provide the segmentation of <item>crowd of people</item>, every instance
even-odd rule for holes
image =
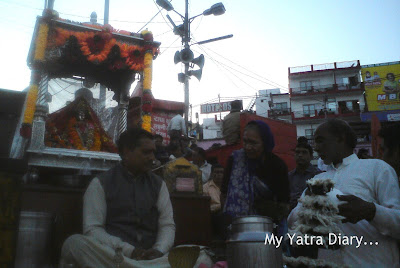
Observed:
[[[356,267],[399,267],[400,215],[400,190],[399,186],[400,166],[400,125],[382,129],[379,134],[382,140],[380,150],[382,160],[372,158],[365,149],[355,153],[357,138],[352,128],[344,120],[330,119],[319,126],[315,133],[315,144],[314,149],[304,137],[299,138],[294,151],[296,168],[289,171],[285,162],[273,152],[275,145],[274,136],[268,124],[263,121],[252,121],[247,124],[240,139],[235,138],[235,142],[242,141],[243,147],[233,152],[224,167],[215,160],[207,161],[206,151],[185,136],[182,128],[171,129],[169,145],[164,146],[162,136],[154,136],[141,129],[131,129],[120,136],[118,147],[122,162],[109,171],[93,179],[84,195],[84,234],[70,237],[64,244],[62,256],[65,263],[76,263],[82,266],[109,267],[118,250],[125,258],[121,267],[163,267],[167,262],[167,254],[174,244],[175,228],[171,203],[166,185],[162,178],[151,172],[155,163],[160,166],[177,158],[184,157],[198,167],[202,174],[203,194],[211,197],[210,208],[215,239],[227,239],[226,228],[236,216],[257,215],[270,217],[276,224],[276,235],[285,236],[296,221],[301,205],[298,201],[307,189],[306,181],[312,178],[331,179],[343,194],[336,197],[343,202],[339,206],[339,214],[344,217],[340,227],[344,235],[363,237],[365,242],[376,241],[379,246],[345,246],[339,251],[319,249],[318,258]],[[308,253],[298,251],[286,243],[285,255],[297,256]],[[321,169],[311,164],[315,150],[319,154]],[[178,116],[176,126],[181,125],[182,118]],[[206,263],[207,256],[200,256],[201,261]]]

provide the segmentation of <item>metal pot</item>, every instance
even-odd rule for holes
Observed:
[[[273,223],[271,219],[267,217],[257,216],[246,216],[244,217],[239,217],[234,219],[231,228],[231,234],[227,244],[228,264],[229,268],[248,268],[267,267],[274,268],[283,267],[282,252],[281,248],[276,248],[276,246],[272,244],[265,244],[266,235],[271,236],[273,231]]]

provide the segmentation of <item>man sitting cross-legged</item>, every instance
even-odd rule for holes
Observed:
[[[63,246],[61,263],[75,264],[81,267],[114,267],[116,252],[120,251],[123,256],[123,261],[120,267],[168,267],[168,260],[165,254],[170,250],[174,243],[175,227],[171,203],[165,182],[159,177],[150,172],[154,159],[155,145],[153,139],[153,135],[142,129],[131,129],[121,134],[118,144],[118,148],[122,161],[113,168],[93,179],[88,187],[84,196],[83,215],[83,229],[84,235],[74,235],[68,238]]]

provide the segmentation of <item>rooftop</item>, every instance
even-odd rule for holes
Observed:
[[[339,62],[320,64],[310,65],[294,67],[290,67],[288,68],[289,76],[303,73],[320,71],[324,71],[342,69],[355,68],[360,67],[360,63],[359,60],[355,60],[351,61]]]

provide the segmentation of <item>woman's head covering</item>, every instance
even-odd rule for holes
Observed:
[[[267,123],[264,122],[260,120],[252,120],[254,121],[250,121],[246,126],[246,127],[250,125],[255,125],[258,129],[262,139],[264,147],[264,152],[272,152],[273,149],[275,145],[274,140],[274,138],[271,130]]]

